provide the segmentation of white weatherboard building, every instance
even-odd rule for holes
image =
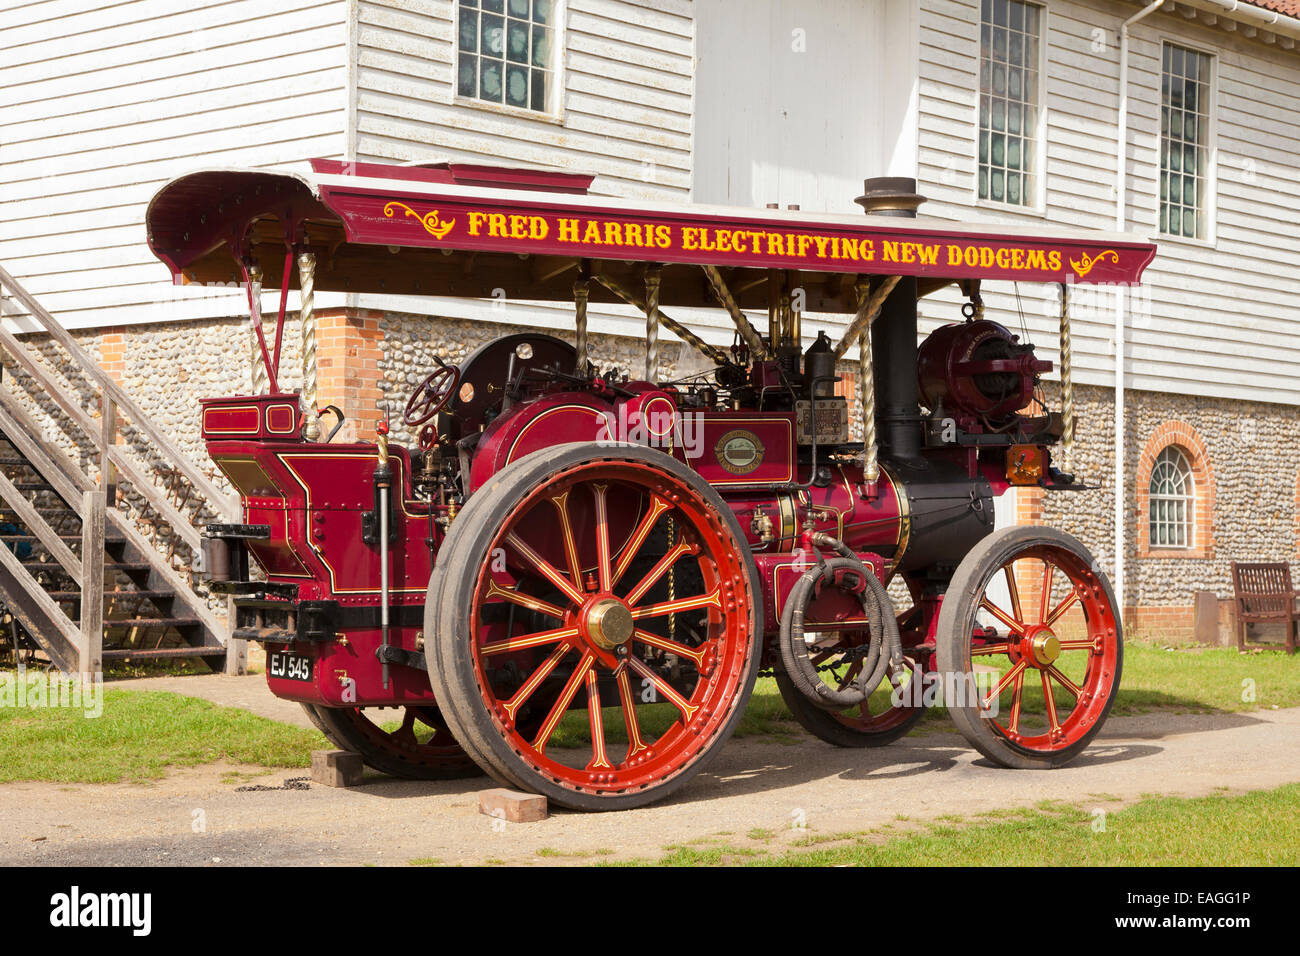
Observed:
[[[0,261],[199,456],[193,398],[246,387],[248,345],[239,290],[174,288],[144,243],[144,204],[167,178],[205,166],[300,166],[311,157],[398,162],[457,160],[557,167],[596,174],[594,192],[630,197],[851,212],[866,176],[914,176],[929,216],[967,221],[1057,224],[1133,232],[1161,244],[1142,291],[1075,292],[1073,354],[1080,425],[1074,470],[1099,490],[1045,498],[1021,492],[1002,520],[1041,520],[1077,532],[1121,576],[1130,629],[1190,628],[1195,591],[1229,592],[1228,562],[1295,558],[1299,464],[1290,454],[1300,397],[1300,64],[1300,1],[1172,0],[810,0],[289,0],[275,5],[208,0],[46,1],[0,6]],[[344,342],[373,351],[373,365],[333,384],[352,414],[405,384],[431,350],[453,355],[508,323],[569,327],[565,309],[511,305],[504,309],[388,296],[317,296]],[[1057,359],[1057,303],[1041,287],[986,289],[991,316],[1032,338],[1046,358]],[[611,310],[592,319],[611,360],[634,349],[641,320]],[[956,297],[923,302],[923,331],[960,318]],[[698,317],[712,342],[730,343],[730,323],[722,315]]]

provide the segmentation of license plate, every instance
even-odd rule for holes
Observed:
[[[312,658],[283,652],[276,652],[268,655],[268,668],[270,676],[274,678],[308,682],[312,682]]]

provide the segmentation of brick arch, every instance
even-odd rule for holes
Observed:
[[[1141,453],[1136,478],[1138,557],[1212,558],[1214,553],[1213,528],[1215,493],[1213,467],[1204,442],[1194,428],[1186,422],[1174,420],[1162,423],[1152,432]],[[1156,460],[1162,451],[1171,445],[1176,446],[1186,457],[1192,470],[1194,515],[1193,520],[1193,547],[1186,549],[1152,548],[1150,544],[1149,501],[1150,481]]]

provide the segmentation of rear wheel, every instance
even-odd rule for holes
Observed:
[[[937,659],[946,701],[956,691],[962,698],[947,703],[956,725],[976,749],[999,765],[1015,768],[1059,767],[1076,757],[1100,730],[1119,690],[1122,667],[1122,627],[1112,588],[1085,547],[1072,536],[1051,528],[1014,526],[987,537],[961,561],[939,612]]]
[[[758,658],[754,637],[761,615],[758,584],[740,528],[719,495],[692,471],[661,452],[639,446],[582,444],[560,446],[525,457],[501,471],[471,498],[444,543],[430,586],[426,623],[430,675],[452,731],[487,771],[511,785],[543,794],[560,805],[583,810],[624,809],[658,800],[690,780],[719,749],[740,720],[756,679]]]
[[[360,754],[368,766],[393,776],[421,780],[454,779],[479,775],[482,771],[458,744],[436,706],[409,707],[398,709],[391,720],[376,722],[380,717],[380,708],[335,708],[302,704],[312,722],[339,748]]]

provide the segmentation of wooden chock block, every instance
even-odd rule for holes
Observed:
[[[479,792],[479,810],[483,814],[510,822],[523,823],[545,820],[548,815],[548,802],[544,796],[500,788]]]
[[[326,786],[343,788],[358,786],[362,781],[364,764],[360,754],[339,750],[317,750],[312,752],[311,778],[313,782]]]

